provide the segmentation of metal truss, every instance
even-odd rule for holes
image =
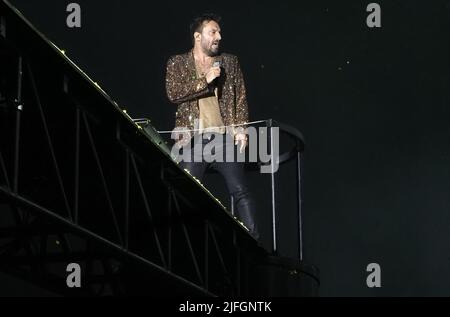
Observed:
[[[92,88],[72,73],[41,65],[35,57],[11,44],[9,40],[0,38],[1,51],[9,57],[0,62],[2,69],[9,69],[2,75],[6,84],[0,94],[4,97],[0,120],[8,123],[1,126],[0,151],[0,269],[35,283],[46,289],[62,295],[192,294],[197,295],[244,295],[250,293],[245,274],[260,250],[245,231],[213,198],[182,171],[130,120],[104,99],[101,106],[92,105],[100,98],[90,99]],[[80,263],[83,274],[83,288],[69,289],[66,284],[68,263]]]

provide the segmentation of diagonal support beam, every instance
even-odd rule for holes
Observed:
[[[5,182],[7,187],[10,188],[11,188],[7,171],[5,163],[3,157],[1,150],[0,153],[0,167],[4,176]]]
[[[198,278],[202,286],[204,283],[199,267],[198,262],[193,249],[191,240],[189,234],[185,225],[182,221],[181,223],[185,237],[191,256],[196,272]],[[173,198],[174,204],[179,217],[181,218],[181,210],[174,190],[172,189],[170,192]]]
[[[73,221],[71,210],[68,201],[61,175],[59,165],[58,165],[54,149],[48,128],[47,123],[40,99],[40,98],[34,77],[30,64],[26,62],[29,77],[35,99],[36,104],[39,110],[41,121],[43,125],[52,160],[55,170],[58,182],[59,188],[63,197],[64,203],[70,220]]]
[[[153,233],[160,257],[163,264],[163,266],[167,268],[167,264],[165,260],[164,254],[162,249],[159,237],[153,224],[153,219],[149,204],[145,192],[139,172],[133,155],[131,155],[131,160],[132,164],[136,177],[144,204],[146,212],[149,218],[152,228]]]
[[[102,166],[100,160],[90,128],[87,118],[85,113],[83,111],[82,115],[85,126],[88,136],[90,145],[94,155],[97,167],[102,183],[104,191],[107,201],[109,210],[111,214],[116,232],[121,246],[124,246],[122,235],[119,228],[117,219],[109,191],[107,185]]]

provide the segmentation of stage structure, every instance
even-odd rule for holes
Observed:
[[[247,231],[209,191],[175,163],[167,150],[167,145],[151,128],[150,121],[135,121],[54,44],[38,31],[6,0],[0,2],[0,270],[19,281],[27,281],[54,295],[75,296],[142,295],[175,296],[245,296],[260,295],[317,296],[318,274],[315,268],[302,262],[300,163],[304,140],[298,131],[270,120],[265,123],[270,127],[278,126],[296,140],[294,150],[280,157],[280,164],[296,158],[298,166],[299,259],[283,259],[277,255],[276,209],[273,203],[273,247],[271,251],[260,247]],[[70,263],[81,267],[81,287],[67,287]]]

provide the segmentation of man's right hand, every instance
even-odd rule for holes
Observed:
[[[219,77],[220,77],[221,70],[220,67],[211,67],[209,71],[207,72],[206,77],[205,75],[208,84],[209,84],[215,79]]]

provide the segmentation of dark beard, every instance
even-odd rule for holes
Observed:
[[[218,55],[219,55],[220,50],[220,46],[218,46],[216,51],[211,50],[213,49],[208,48],[204,48],[203,50],[206,55],[210,57],[214,57]]]
[[[219,50],[218,48],[215,52],[211,50],[208,52],[208,56],[210,57],[214,57],[219,55]]]

